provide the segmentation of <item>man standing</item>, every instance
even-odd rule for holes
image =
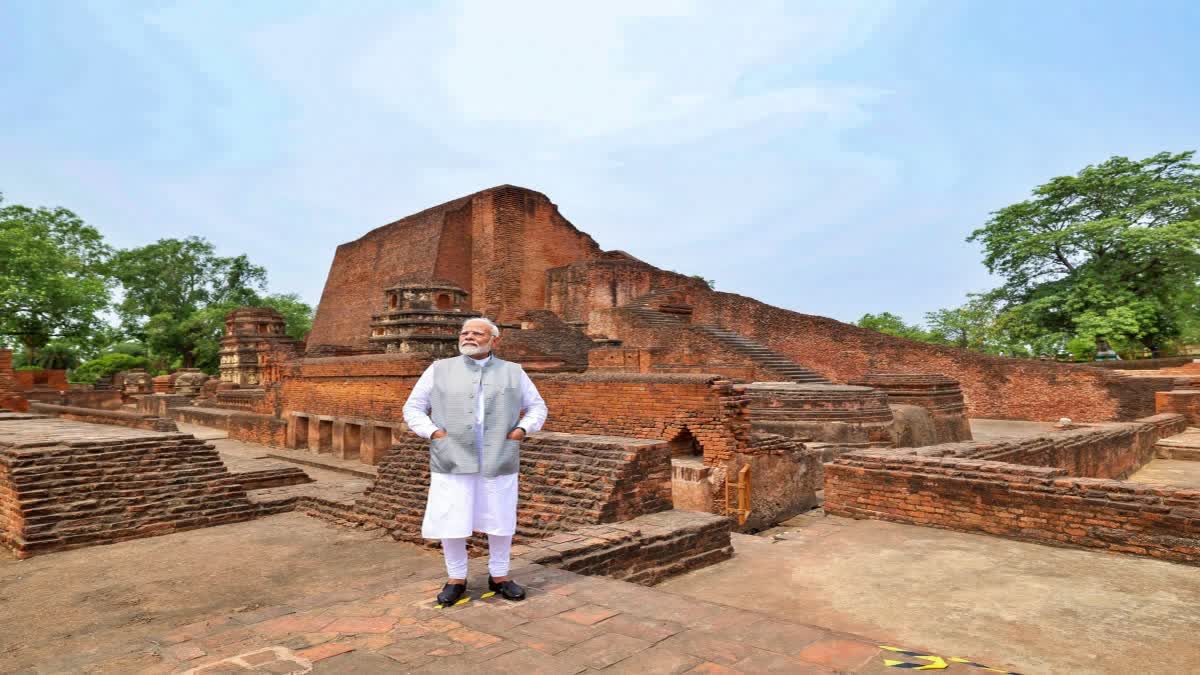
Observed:
[[[465,540],[475,531],[489,535],[489,589],[510,600],[524,600],[525,590],[508,577],[512,537],[515,533],[520,441],[543,426],[548,411],[533,382],[518,364],[499,359],[492,354],[500,338],[500,329],[487,318],[467,319],[458,337],[461,356],[434,361],[419,378],[402,411],[409,430],[430,441],[431,482],[422,528],[423,538],[441,539],[449,581],[436,598],[442,607],[452,606],[465,594],[468,563]]]

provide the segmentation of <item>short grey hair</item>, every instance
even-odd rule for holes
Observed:
[[[470,322],[483,322],[489,325],[493,337],[500,337],[500,328],[492,321],[485,317],[474,317],[466,320],[462,325],[462,329],[465,329]]]

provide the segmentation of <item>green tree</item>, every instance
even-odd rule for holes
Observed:
[[[1200,281],[1200,166],[1191,162],[1193,151],[1176,154],[1163,153],[1138,161],[1116,156],[1097,166],[1088,166],[1075,176],[1060,176],[1035,189],[1032,198],[993,213],[991,219],[967,239],[983,244],[987,269],[1004,278],[1003,292],[1012,327],[1029,340],[1052,336],[1064,345],[1071,335],[1088,341],[1103,336],[1115,344],[1139,344],[1150,348],[1178,337],[1197,314],[1197,285]]]
[[[31,208],[15,204],[7,206],[0,205],[0,332],[20,343],[31,361],[37,362],[39,350],[55,338],[83,337],[102,323],[98,316],[109,304],[111,282],[105,270],[105,264],[111,252],[99,232],[65,208]]]
[[[70,381],[78,383],[94,384],[98,381],[109,377],[118,372],[135,368],[145,368],[147,364],[147,359],[143,357],[136,357],[125,354],[115,353],[110,353],[93,360],[86,362],[71,372]]]
[[[153,354],[171,362],[177,354],[181,357],[183,367],[195,367],[198,349],[211,339],[212,316],[223,308],[253,304],[258,301],[257,291],[266,288],[266,272],[262,267],[252,264],[245,255],[230,257],[217,256],[213,245],[203,238],[190,237],[185,239],[162,239],[150,245],[119,251],[113,258],[111,267],[113,274],[121,283],[125,295],[117,310],[124,328],[130,335],[145,341]]]
[[[920,341],[932,341],[931,335],[919,325],[911,325],[904,323],[901,317],[889,312],[884,312],[877,314],[866,313],[855,323],[860,327],[895,336]]]

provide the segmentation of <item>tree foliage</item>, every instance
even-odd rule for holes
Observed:
[[[20,205],[0,205],[0,333],[13,338],[21,344],[30,359],[36,362],[39,350],[53,339],[82,336],[102,324],[98,314],[109,304],[110,281],[105,271],[105,264],[111,252],[99,232],[65,208],[31,208]]]
[[[83,364],[72,372],[70,380],[77,383],[93,384],[100,380],[108,378],[116,373],[135,368],[145,368],[148,364],[146,357],[136,357],[125,354],[115,353],[109,353]]]
[[[1102,336],[1117,344],[1138,344],[1150,347],[1180,336],[1197,317],[1200,277],[1200,166],[1191,162],[1192,151],[1176,154],[1162,153],[1138,162],[1117,156],[1097,166],[1088,166],[1075,176],[1060,176],[1035,189],[1032,198],[997,211],[983,227],[974,231],[968,240],[982,243],[988,269],[1004,279],[1003,293],[1010,328],[1021,338],[1056,336],[1062,344],[1073,335],[1089,341]]]
[[[253,304],[259,299],[256,291],[266,288],[266,272],[262,267],[252,264],[245,255],[222,257],[216,255],[214,246],[204,238],[190,237],[185,239],[162,239],[152,244],[119,252],[112,258],[111,271],[121,283],[124,296],[117,308],[123,327],[129,335],[143,339],[153,354],[180,354],[183,367],[195,367],[198,358],[204,360],[215,359],[215,354],[197,353],[212,343],[213,316],[224,308]]]
[[[863,315],[856,324],[860,327],[899,337],[926,342],[932,341],[930,334],[919,325],[911,325],[904,323],[903,318],[889,312],[884,312],[877,314],[868,313]]]

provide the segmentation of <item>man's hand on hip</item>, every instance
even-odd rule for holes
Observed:
[[[439,439],[446,436],[448,434],[444,430],[439,429],[432,433],[430,439]]]
[[[525,439],[526,435],[524,429],[519,427],[509,432],[507,438],[513,440],[521,441]]]

